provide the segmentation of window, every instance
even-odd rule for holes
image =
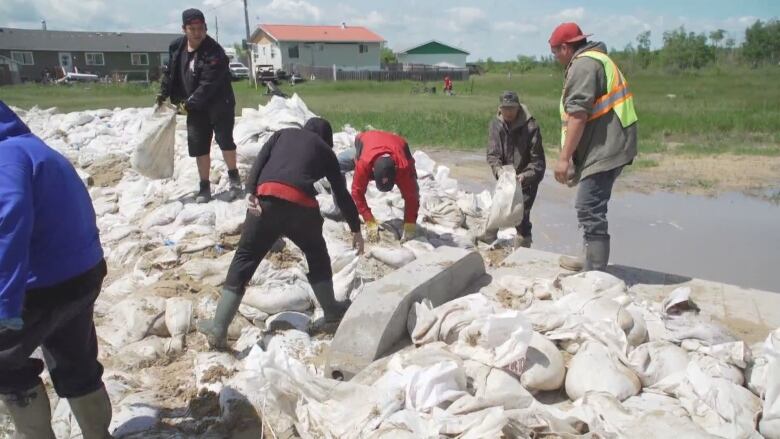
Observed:
[[[105,66],[104,59],[104,54],[99,52],[86,52],[85,55],[85,61],[86,65],[93,66]]]
[[[144,53],[132,53],[131,56],[131,64],[134,66],[147,66],[149,65],[148,54]]]
[[[367,53],[368,51],[368,45],[364,44],[359,44],[359,53]]]
[[[299,58],[299,49],[298,45],[296,45],[288,48],[288,57],[291,58]]]
[[[169,62],[169,53],[161,53],[160,56],[160,65],[163,66],[167,66]]]
[[[11,51],[11,58],[18,63],[24,65],[34,65],[33,52],[23,52]]]

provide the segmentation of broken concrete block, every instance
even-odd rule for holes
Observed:
[[[340,325],[331,344],[325,374],[329,377],[349,379],[373,361],[398,349],[409,336],[407,330],[407,318],[413,303],[429,299],[434,307],[467,294],[482,280],[486,278],[483,258],[476,252],[452,247],[441,247],[427,255],[366,286],[364,291],[351,306]]]

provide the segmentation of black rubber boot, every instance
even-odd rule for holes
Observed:
[[[210,202],[211,200],[210,182],[206,180],[200,182],[200,188],[198,193],[197,193],[195,201],[200,204]]]
[[[227,335],[229,326],[236,314],[241,303],[243,295],[227,288],[223,288],[221,296],[218,302],[217,308],[213,319],[203,320],[198,322],[197,327],[198,331],[207,336],[208,343],[210,348],[217,350],[227,350],[228,346]]]
[[[584,271],[591,271],[595,270],[600,271],[605,271],[608,265],[610,250],[610,238],[607,234],[606,236],[592,237],[586,239],[585,244],[585,256]]]
[[[352,302],[348,300],[341,302],[335,300],[332,281],[319,281],[321,282],[312,283],[311,286],[318,301],[323,310],[325,323],[338,323],[343,317]]]
[[[26,391],[13,394],[4,394],[1,396],[13,421],[16,432],[13,438],[18,439],[55,439],[51,424],[51,408],[44,384],[40,383],[36,386]]]
[[[112,414],[111,404],[105,387],[101,387],[100,389],[87,395],[75,398],[68,398],[68,402],[82,432],[83,439],[108,439],[112,438],[109,432],[109,426],[111,422]]]

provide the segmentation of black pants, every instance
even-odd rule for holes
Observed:
[[[235,122],[234,107],[226,106],[220,109],[203,111],[195,110],[188,112],[187,117],[188,149],[189,157],[197,157],[209,154],[213,135],[222,151],[232,151],[236,150],[236,145],[233,138],[233,130]]]
[[[579,224],[583,231],[585,240],[609,236],[607,219],[608,203],[611,198],[612,189],[615,181],[622,171],[622,167],[591,175],[581,180],[578,185],[578,190],[575,203]]]
[[[322,233],[323,219],[318,209],[305,207],[273,197],[260,197],[260,206],[263,213],[258,217],[248,212],[237,249],[228,271],[224,287],[241,294],[262,260],[279,237],[286,236],[304,252],[309,269],[308,278],[311,283],[332,280],[331,262]]]
[[[105,260],[83,274],[51,287],[30,290],[26,292],[22,318],[25,323],[21,331],[0,330],[0,394],[11,394],[28,390],[40,383],[39,376],[44,367],[44,361],[29,357],[40,345],[57,394],[61,397],[72,398],[84,396],[102,387],[103,366],[97,361],[98,347],[93,318],[94,302],[99,295],[106,272]]]
[[[522,221],[516,228],[518,234],[524,237],[529,237],[532,233],[532,224],[530,220],[530,215],[538,190],[538,184],[522,188],[524,206],[524,213]]]

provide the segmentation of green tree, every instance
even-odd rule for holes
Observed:
[[[651,39],[651,31],[647,30],[647,31],[641,33],[636,37],[637,43],[636,55],[637,57],[637,64],[642,68],[646,68],[651,64],[652,57],[650,49]]]
[[[669,67],[673,67],[684,70],[687,69],[698,69],[703,67],[715,59],[715,54],[713,48],[707,44],[707,38],[704,33],[698,34],[693,32],[687,33],[683,26],[675,30],[664,32],[663,36],[664,44],[661,54],[664,64]]]
[[[382,47],[380,55],[381,63],[386,64],[393,64],[398,62],[396,55],[391,49],[387,47]]]
[[[764,23],[759,20],[745,30],[745,41],[743,45],[743,55],[754,67],[763,62],[768,62],[774,64],[780,61],[780,21],[776,20],[772,20]]]
[[[521,73],[527,72],[536,67],[537,63],[535,57],[531,57],[522,55],[517,56],[516,66],[515,70]]]
[[[709,38],[712,43],[715,47],[720,47],[721,40],[722,41],[723,41],[726,35],[726,31],[723,29],[716,29],[718,30],[711,31],[709,34]]]

